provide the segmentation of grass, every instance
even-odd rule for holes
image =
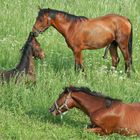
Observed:
[[[104,49],[93,51],[84,51],[84,64],[87,76],[86,80],[81,73],[75,75],[74,68],[74,60],[72,52],[67,46],[63,38],[55,29],[51,27],[43,34],[37,38],[46,53],[45,67],[42,69],[40,61],[36,61],[37,85],[33,87],[21,83],[14,85],[11,81],[10,85],[5,85],[0,87],[0,139],[3,140],[11,139],[22,140],[68,140],[66,139],[75,140],[92,140],[96,139],[115,140],[127,139],[129,138],[115,134],[109,136],[103,137],[85,131],[86,126],[89,122],[89,118],[80,111],[75,109],[68,112],[62,119],[59,117],[53,117],[48,110],[49,108],[57,98],[62,91],[62,88],[71,84],[77,86],[86,86],[94,90],[102,92],[102,93],[112,97],[122,99],[126,102],[140,102],[140,70],[140,62],[139,64],[140,57],[139,53],[140,49],[140,27],[138,26],[140,23],[139,8],[140,0],[134,0],[91,0],[58,0],[60,1],[52,0],[51,1],[45,0],[40,1],[26,0],[6,0],[4,1],[0,0],[0,44],[0,70],[9,69],[14,67],[18,63],[20,55],[19,51],[31,30],[36,18],[38,10],[37,6],[48,7],[55,9],[59,9],[76,15],[83,15],[92,18],[110,13],[116,13],[127,16],[132,20],[134,33],[133,40],[133,56],[134,66],[137,72],[132,74],[131,78],[126,78],[124,71],[124,62],[120,52],[121,60],[116,73],[107,73],[106,68],[111,66],[111,60],[109,57],[106,61],[102,59]],[[139,139],[139,137],[130,138],[130,136],[129,139]]]

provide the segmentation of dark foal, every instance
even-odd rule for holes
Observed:
[[[34,58],[36,58],[43,59],[45,55],[44,54],[43,50],[40,48],[40,44],[39,43],[35,38],[32,32],[29,35],[29,36],[25,44],[22,49],[21,48],[22,53],[20,61],[15,68],[7,71],[2,71],[0,72],[0,76],[2,83],[7,82],[8,82],[12,79],[15,78],[15,83],[17,83],[21,76],[26,75],[28,80],[30,80],[34,82],[35,82],[35,73]]]
[[[87,130],[102,135],[108,135],[114,133],[119,133],[119,134],[127,136],[132,135],[140,135],[140,103],[136,103],[128,104],[124,103],[120,100],[105,96],[100,93],[98,93],[94,91],[93,92],[89,89],[84,87],[77,88],[79,87],[68,87],[64,89],[64,90],[59,96],[59,98],[55,101],[54,105],[50,108],[50,111],[54,116],[63,114],[65,112],[75,107],[79,109],[89,116],[91,121],[90,129],[89,127]]]
[[[125,72],[131,73],[130,72],[130,67],[132,64],[132,26],[130,20],[126,17],[120,15],[114,14],[110,14],[100,17],[92,19],[89,19],[85,17],[81,16],[76,16],[65,12],[52,9],[47,8],[49,9],[40,9],[38,16],[32,30],[35,34],[37,36],[41,33],[48,29],[52,25],[58,32],[62,34],[65,39],[68,46],[73,52],[75,60],[75,69],[79,69],[79,68],[83,70],[82,59],[82,50],[89,49],[89,50],[96,49],[104,48],[110,44],[109,48],[112,59],[112,66],[116,68],[119,62],[119,59],[117,49],[118,45],[123,55],[125,63]]]

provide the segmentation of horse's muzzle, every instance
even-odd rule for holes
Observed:
[[[49,110],[52,115],[55,116],[57,115],[55,107],[54,106],[49,109]]]
[[[41,32],[35,31],[37,30],[32,30],[34,37],[38,37],[40,33]]]
[[[49,110],[49,112],[53,114],[55,117],[55,113],[54,113],[56,108],[54,107],[56,106],[52,106]]]
[[[39,54],[39,58],[42,60],[44,60],[45,56],[45,53],[43,51]]]
[[[37,32],[33,32],[34,36],[34,37],[38,37],[39,35],[39,33]]]
[[[39,30],[34,26],[33,26],[32,30],[34,37],[36,37],[40,34],[43,33]]]

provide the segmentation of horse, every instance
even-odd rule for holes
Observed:
[[[44,56],[45,58],[45,53],[43,51],[40,46],[40,44],[36,39],[34,36],[34,35],[31,31],[26,42],[22,48],[21,51],[22,52],[20,60],[16,67],[10,70],[1,71],[0,74],[0,78],[2,83],[9,83],[11,79],[15,79],[15,83],[17,83],[19,81],[20,77],[23,77],[21,76],[26,75],[29,81],[35,82],[35,74],[34,57],[35,59],[37,58],[43,60]]]
[[[114,133],[116,133],[127,136],[134,135],[140,135],[140,103],[125,103],[121,100],[112,98],[108,96],[106,96],[101,93],[95,91],[91,91],[89,88],[85,87],[79,87],[69,86],[71,87],[66,87],[63,91],[59,96],[59,97],[55,102],[50,109],[50,111],[54,116],[61,115],[65,112],[71,110],[69,109],[75,108],[79,109],[85,113],[90,119],[91,123],[87,129],[88,131],[93,132],[100,135],[108,135]]]
[[[82,56],[82,50],[90,49],[88,50],[103,48],[107,46],[111,46],[109,48],[112,59],[112,65],[115,69],[116,68],[119,62],[119,58],[117,50],[118,45],[123,55],[125,63],[125,71],[129,76],[132,63],[132,25],[129,19],[126,17],[120,15],[114,14],[110,14],[103,16],[91,19],[83,16],[78,16],[70,14],[66,12],[53,9],[41,9],[41,7],[39,11],[34,26],[33,24],[32,32],[34,32],[35,36],[37,36],[42,33],[46,30],[51,26],[52,26],[64,37],[66,42],[68,46],[73,52],[75,60],[75,70],[80,69],[84,70]]]

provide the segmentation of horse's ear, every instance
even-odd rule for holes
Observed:
[[[73,84],[72,85],[71,83],[67,89],[68,92],[70,93],[74,87]]]
[[[41,10],[42,9],[41,6],[38,5],[38,9]]]
[[[72,88],[74,87],[73,84],[70,84],[69,87]]]
[[[67,93],[71,92],[70,87],[65,87],[64,89],[63,87],[64,93],[69,92]]]
[[[34,36],[34,34],[35,33],[31,32],[30,31],[29,36]]]
[[[67,88],[67,92],[70,93],[71,92],[71,88],[69,88],[71,87]]]
[[[20,54],[23,50],[23,47],[19,50]]]

